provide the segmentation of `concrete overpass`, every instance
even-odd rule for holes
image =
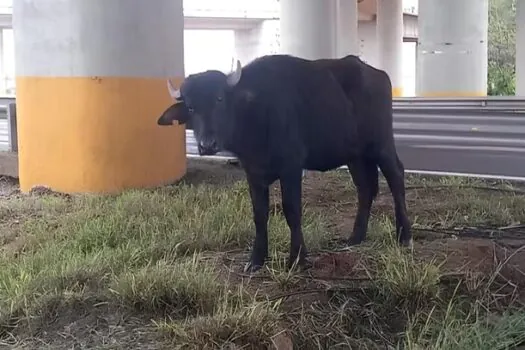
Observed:
[[[168,76],[178,85],[184,76],[184,29],[218,28],[235,30],[235,52],[245,62],[264,53],[283,52],[307,58],[340,57],[349,53],[358,54],[391,76],[394,95],[402,95],[402,63],[401,48],[404,41],[418,41],[418,94],[426,96],[477,96],[486,94],[487,56],[488,0],[420,0],[418,17],[403,12],[402,0],[285,0],[264,2],[260,0],[230,0],[228,9],[225,0],[192,0],[185,3],[181,0],[157,0],[150,2],[139,0],[16,0],[14,4],[14,32],[16,48],[19,170],[22,191],[41,184],[62,192],[113,192],[128,188],[156,186],[179,179],[185,172],[185,133],[183,127],[157,128],[148,116],[156,115],[171,102],[166,93],[165,80]],[[523,0],[518,2],[518,67],[525,66],[524,39],[525,7]],[[518,70],[518,91],[523,94],[524,70]],[[223,8],[211,11],[211,3]],[[9,27],[9,15],[3,17]]]
[[[424,23],[418,23],[416,11],[404,8],[401,0],[326,0],[314,2],[321,11],[313,15],[319,24],[316,28],[328,28],[334,24],[347,37],[355,32],[358,38],[358,49],[354,50],[347,45],[336,47],[320,56],[337,56],[352,50],[373,65],[388,71],[395,83],[402,88],[400,49],[395,28],[400,25],[403,41],[417,43],[417,96],[482,96],[486,94],[487,48],[488,0],[442,1],[418,0]],[[210,29],[226,29],[235,31],[235,53],[244,63],[263,54],[286,51],[294,54],[294,47],[282,47],[280,27],[281,11],[290,0],[227,0],[220,1],[199,0],[184,1],[184,25],[187,30]],[[524,45],[517,45],[517,95],[525,95],[525,82]],[[11,10],[7,5],[10,0],[3,0],[0,5],[0,28],[12,28]],[[302,13],[303,9],[309,9],[311,0],[292,0],[292,12]],[[357,30],[351,30],[353,18],[343,13],[353,6],[357,7]],[[517,20],[517,42],[525,42],[523,21]],[[522,0],[518,4],[518,17],[524,17]],[[423,34],[418,44],[419,30],[423,30]],[[300,34],[293,42],[302,42]],[[324,36],[335,36],[324,30]],[[381,41],[392,47],[383,47]],[[469,41],[478,44],[464,44]],[[324,38],[321,42],[331,41]],[[319,14],[325,13],[325,19]],[[294,36],[284,35],[290,39]],[[415,68],[404,66],[411,70]]]
[[[245,63],[261,55],[280,52],[280,5],[278,0],[232,0],[224,1],[193,0],[184,2],[184,30],[231,30],[235,32],[235,47],[234,54]],[[378,48],[377,17],[377,8],[376,0],[357,0],[358,16],[358,25],[359,49],[357,53],[366,61],[374,65],[380,65]],[[403,14],[403,41],[408,42],[417,42],[417,16],[408,11]],[[0,8],[0,28],[12,29],[12,7]],[[15,72],[5,72],[0,61],[0,70],[4,75],[13,76]],[[334,17],[334,23],[343,21]],[[339,0],[326,0],[336,4]],[[346,53],[343,51],[339,53],[331,53],[335,55]],[[351,2],[356,0],[341,0]],[[337,11],[335,7],[331,10]]]

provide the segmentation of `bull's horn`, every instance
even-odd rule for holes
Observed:
[[[237,63],[236,70],[228,75],[227,81],[228,85],[232,87],[234,86],[240,81],[242,73],[242,66],[239,60],[237,60]]]
[[[174,99],[180,99],[181,95],[180,94],[180,90],[176,89],[173,85],[171,81],[168,79],[167,81],[167,85],[170,96]]]

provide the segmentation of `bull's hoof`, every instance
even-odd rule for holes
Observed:
[[[244,268],[244,273],[248,273],[251,274],[256,272],[260,270],[263,266],[263,264],[257,264],[253,262],[249,261],[250,262],[247,262]]]
[[[400,246],[408,248],[413,248],[413,239],[411,238],[407,239],[401,239],[399,243],[400,245]]]
[[[346,244],[348,248],[349,247],[360,245],[363,241],[363,239],[355,237],[351,237],[347,240]]]

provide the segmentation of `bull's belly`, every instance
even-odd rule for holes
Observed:
[[[306,170],[327,171],[332,170],[341,166],[347,165],[360,154],[359,146],[351,139],[350,139],[344,135],[338,137],[338,135],[332,135],[335,137],[320,137],[311,144],[307,149],[307,154],[303,166]]]
[[[324,172],[332,170],[347,164],[351,162],[352,156],[349,154],[332,154],[328,153],[323,155],[311,155],[306,158],[303,167],[304,169]]]

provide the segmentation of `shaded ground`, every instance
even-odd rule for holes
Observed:
[[[20,195],[13,180],[0,179],[0,229],[2,249],[0,280],[0,319],[3,325],[3,343],[6,348],[74,348],[149,349],[181,347],[191,349],[219,348],[235,344],[234,348],[321,348],[494,349],[515,348],[525,340],[525,316],[521,292],[525,279],[525,193],[522,184],[471,179],[407,176],[407,200],[415,238],[414,251],[399,249],[392,241],[392,199],[384,180],[374,206],[366,244],[347,250],[342,241],[351,231],[356,204],[355,189],[347,172],[308,173],[304,181],[305,233],[314,267],[306,272],[289,272],[284,269],[284,258],[288,251],[289,233],[282,215],[278,182],[272,190],[270,229],[272,257],[267,269],[251,277],[241,273],[253,238],[250,203],[242,169],[228,164],[189,160],[187,177],[179,184],[154,191],[135,191],[112,197],[72,197],[41,193]]]

